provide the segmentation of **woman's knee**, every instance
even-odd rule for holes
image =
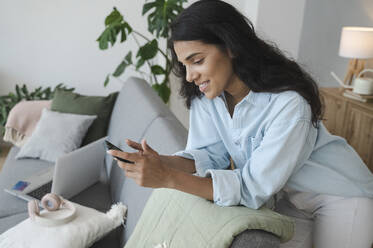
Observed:
[[[318,209],[315,216],[314,231],[314,243],[315,247],[338,247],[356,247],[371,247],[373,240],[373,199],[365,198],[345,198],[340,200],[331,202]]]

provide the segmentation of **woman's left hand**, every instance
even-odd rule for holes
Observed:
[[[133,179],[139,185],[145,187],[158,188],[167,187],[170,175],[170,171],[168,167],[163,164],[161,160],[160,155],[147,144],[145,140],[142,140],[141,144],[128,140],[127,143],[132,147],[138,150],[138,152],[132,153],[125,152],[113,150],[108,151],[109,154],[134,162],[134,164],[127,163],[117,160],[118,164],[124,171],[126,176]]]

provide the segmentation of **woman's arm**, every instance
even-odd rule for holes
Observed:
[[[183,171],[184,172],[189,173],[191,174],[196,172],[194,160],[189,159],[178,156],[174,156],[160,155],[160,156],[162,163],[171,168]]]
[[[171,188],[202,197],[203,198],[213,201],[213,186],[211,178],[205,178],[193,175],[173,168],[169,168],[170,172],[170,178],[168,182],[167,188]]]

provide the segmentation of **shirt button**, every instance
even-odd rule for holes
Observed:
[[[237,139],[234,143],[237,145],[240,145],[240,141],[238,140]]]

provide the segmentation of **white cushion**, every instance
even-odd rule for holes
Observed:
[[[66,224],[52,227],[47,227],[39,225],[34,222],[29,218],[27,219],[0,235],[0,247],[3,248],[38,248],[42,247],[65,248],[79,248],[88,247],[114,229],[124,222],[125,214],[127,210],[126,206],[120,203],[112,206],[111,210],[106,213],[102,213],[94,209],[90,208],[74,203],[76,210],[76,217],[70,222]]]
[[[55,112],[44,108],[40,119],[34,131],[29,139],[20,150],[16,157],[17,159],[24,158],[37,158],[49,161],[54,162],[61,156],[74,150],[80,147],[82,140],[91,124],[98,116],[72,114]]]

